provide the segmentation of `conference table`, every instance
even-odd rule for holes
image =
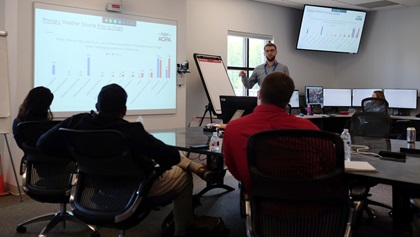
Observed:
[[[149,132],[154,136],[168,145],[172,146],[181,151],[184,151],[188,153],[194,153],[204,155],[206,156],[206,165],[217,173],[217,177],[214,182],[207,182],[206,187],[197,194],[199,196],[203,196],[207,192],[213,189],[218,188],[225,189],[227,193],[236,189],[225,184],[224,183],[224,177],[226,170],[224,163],[223,154],[219,152],[215,152],[211,151],[206,148],[201,149],[191,148],[196,145],[200,145],[209,144],[210,138],[213,134],[212,130],[207,132],[203,131],[203,127],[190,127],[186,128],[163,129],[157,130],[150,130]]]
[[[376,168],[377,172],[358,172],[354,171],[350,172],[346,172],[346,176],[356,178],[360,178],[384,184],[392,185],[392,207],[393,229],[392,236],[400,236],[402,229],[408,227],[410,222],[409,216],[410,204],[410,194],[420,192],[420,155],[407,152],[405,160],[385,160],[373,155],[379,153],[379,151],[385,151],[400,152],[400,148],[415,148],[420,149],[420,142],[408,143],[404,140],[360,137],[353,137],[353,144],[360,145],[365,145],[369,147],[368,152],[372,152],[372,155],[358,154],[355,152],[352,153],[351,161],[366,161],[374,167]],[[414,152],[417,150],[411,150]]]
[[[394,161],[381,159],[377,156],[358,153],[353,149],[351,161],[366,161],[376,168],[377,172],[355,171],[346,171],[346,176],[350,178],[363,179],[390,185],[392,189],[393,225],[392,236],[399,236],[403,227],[409,225],[408,212],[410,205],[410,193],[415,192],[420,192],[420,155],[408,153],[405,160]],[[202,154],[207,156],[207,165],[213,169],[221,173],[220,178],[214,183],[207,183],[206,188],[199,192],[199,196],[214,188],[220,188],[224,189],[228,192],[235,189],[224,184],[223,179],[226,169],[224,165],[223,154],[219,152],[213,152],[206,149],[193,149],[191,146],[208,143],[212,133],[203,131],[203,127],[189,127],[187,128],[163,129],[150,131],[150,133],[167,144],[173,146],[179,150],[194,153]],[[368,152],[376,154],[380,151],[388,151],[399,152],[401,147],[408,148],[415,148],[420,149],[420,142],[408,143],[404,140],[358,137],[352,137],[353,145],[363,145],[369,148]]]

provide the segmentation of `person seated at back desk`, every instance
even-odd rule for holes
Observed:
[[[243,184],[244,191],[248,194],[250,192],[252,184],[248,168],[247,153],[247,148],[248,138],[253,134],[261,131],[275,129],[306,129],[319,130],[319,128],[309,120],[297,117],[287,113],[285,109],[289,102],[292,94],[295,88],[293,80],[286,74],[279,72],[272,72],[263,81],[258,96],[260,103],[254,110],[253,113],[229,122],[226,126],[223,141],[223,150],[225,162],[229,170],[234,177]]]
[[[123,133],[137,163],[146,170],[152,168],[150,164],[140,157],[147,157],[156,161],[165,171],[153,184],[148,196],[150,198],[157,198],[164,203],[173,200],[173,210],[175,225],[175,236],[190,236],[189,230],[197,230],[197,231],[217,229],[223,222],[220,218],[212,217],[198,218],[194,219],[192,192],[193,185],[190,170],[197,173],[197,169],[206,171],[205,167],[201,164],[193,162],[185,157],[180,157],[180,153],[176,149],[165,144],[146,132],[142,124],[138,122],[131,123],[123,119],[126,113],[126,107],[127,95],[125,90],[120,86],[116,84],[110,84],[102,88],[98,96],[98,100],[96,106],[98,114],[94,112],[78,114],[64,120],[40,137],[37,146],[46,153],[61,155],[68,155],[65,138],[59,130],[61,127],[65,128],[85,130],[100,129],[114,129]],[[204,174],[207,172],[199,172],[198,173]],[[196,225],[202,227],[200,230]]]
[[[364,111],[367,112],[383,112],[388,113],[387,108],[385,104],[380,102],[381,101],[374,101],[367,103],[364,107]],[[374,91],[372,94],[372,98],[378,98],[386,100],[383,91]]]

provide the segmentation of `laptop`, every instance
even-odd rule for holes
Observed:
[[[226,124],[233,119],[236,119],[245,115],[252,113],[254,108],[257,106],[257,97],[253,96],[236,96],[220,95],[219,98],[220,98],[220,102],[222,115],[222,120],[223,124]]]

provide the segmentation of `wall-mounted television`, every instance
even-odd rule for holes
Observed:
[[[334,89],[330,88],[328,89],[324,89],[323,92],[323,105],[329,107],[350,107],[352,102],[352,90],[350,89]]]
[[[305,86],[305,102],[308,104],[323,104],[323,87],[321,86]]]
[[[389,108],[408,109],[417,109],[417,99],[418,93],[417,89],[383,89],[385,97],[389,104]]]
[[[365,11],[340,8],[335,8],[323,6],[305,5],[303,11],[298,39],[296,48],[299,50],[307,50],[333,52],[341,53],[354,54],[358,53],[364,26],[366,15]]]

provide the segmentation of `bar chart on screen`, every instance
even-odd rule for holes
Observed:
[[[176,44],[176,21],[143,17],[134,15],[122,14],[39,3],[36,2],[34,16],[35,27],[34,60],[34,86],[45,86],[51,89],[55,96],[51,108],[54,113],[81,112],[95,109],[96,98],[101,88],[106,84],[116,83],[122,86],[128,94],[127,104],[128,114],[132,111],[138,111],[142,114],[158,113],[174,113],[176,109]]]

